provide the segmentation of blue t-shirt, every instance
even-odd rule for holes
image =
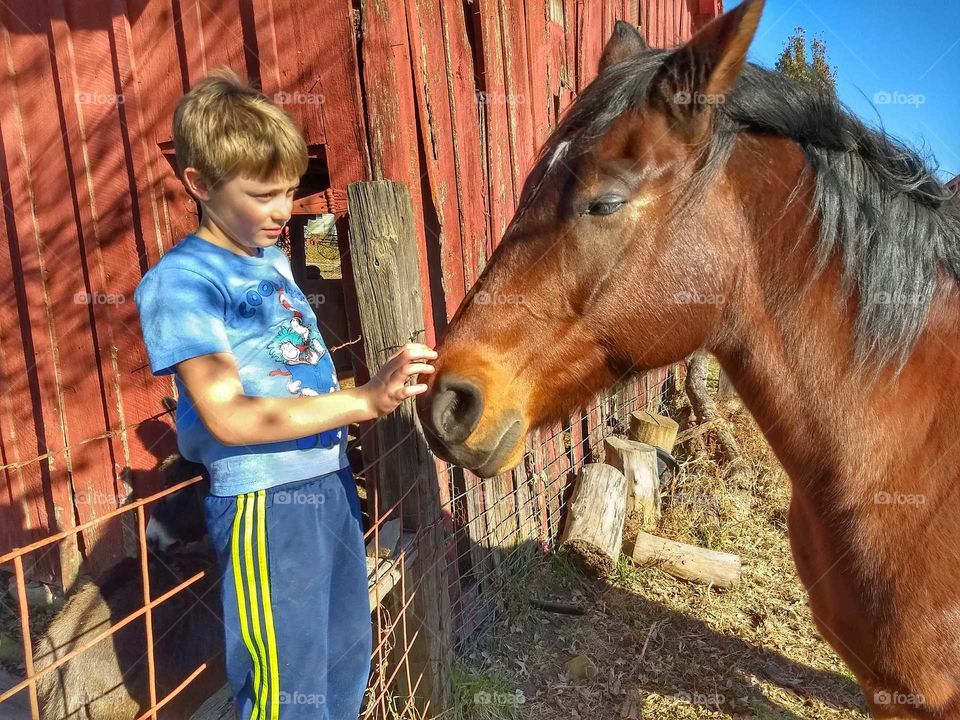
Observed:
[[[246,396],[293,398],[337,391],[339,386],[332,360],[317,327],[317,319],[307,299],[294,282],[287,255],[276,246],[260,250],[259,257],[239,255],[192,234],[175,245],[145,274],[134,293],[152,373],[159,376],[174,373],[177,362],[205,354],[229,352],[234,355]],[[300,439],[243,446],[227,446],[215,440],[201,420],[179,375],[176,380],[179,397],[176,420],[178,447],[183,458],[204,464],[209,471],[213,495],[235,495],[333,472],[348,465],[346,457],[346,426]]]

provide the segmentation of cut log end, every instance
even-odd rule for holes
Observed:
[[[628,439],[658,447],[668,452],[672,452],[679,427],[678,423],[671,418],[644,410],[640,410],[631,413]]]
[[[606,552],[583,540],[572,540],[563,544],[569,552],[576,565],[588,575],[595,578],[604,577],[613,571],[615,567],[615,562]]]

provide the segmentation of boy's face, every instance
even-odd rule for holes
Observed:
[[[276,243],[284,226],[291,216],[294,193],[299,183],[299,178],[295,177],[265,181],[239,176],[211,187],[193,168],[187,168],[183,176],[191,190],[203,205],[203,224],[212,231],[225,235],[222,239],[231,241],[245,250],[255,252],[257,248],[269,247]]]

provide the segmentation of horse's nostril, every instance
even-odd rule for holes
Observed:
[[[432,418],[434,427],[440,437],[447,442],[461,442],[471,434],[478,424],[483,410],[483,398],[480,389],[470,381],[448,374],[440,377],[434,391],[434,399],[432,405]]]

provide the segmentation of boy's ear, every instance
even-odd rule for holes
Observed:
[[[649,48],[641,32],[631,24],[622,20],[618,20],[611,36],[603,49],[599,64],[598,72],[602,72],[608,67]]]
[[[182,177],[183,181],[189,193],[196,199],[202,201],[207,201],[209,198],[210,188],[208,183],[200,171],[192,167],[187,167],[183,170]]]
[[[756,31],[764,5],[764,0],[746,0],[741,5],[711,21],[690,40],[667,57],[651,83],[649,101],[694,135],[708,127],[713,113],[713,105],[723,103],[725,95],[732,89],[746,63],[747,52]]]

